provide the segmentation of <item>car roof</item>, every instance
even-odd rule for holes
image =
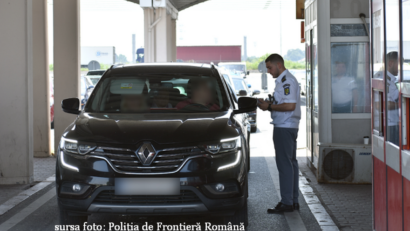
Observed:
[[[193,74],[212,74],[212,71],[216,69],[212,64],[190,63],[138,63],[140,64],[114,65],[110,68],[112,74],[128,74],[126,73],[134,74],[139,72],[143,73],[160,74],[176,73]]]

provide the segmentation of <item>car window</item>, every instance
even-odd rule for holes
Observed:
[[[127,113],[148,113],[177,112],[198,112],[225,111],[230,107],[220,78],[208,76],[193,76],[157,75],[144,76],[108,76],[101,79],[94,91],[85,110],[87,112]]]
[[[234,86],[236,90],[236,91],[245,90],[246,90],[244,83],[242,79],[233,79]]]
[[[229,77],[227,74],[223,74],[224,80],[225,78],[226,83],[231,84]]]
[[[237,95],[236,95],[234,90],[231,85],[228,84],[227,87],[228,85],[228,89],[230,94],[229,94],[232,100],[236,103],[238,103],[238,100]]]

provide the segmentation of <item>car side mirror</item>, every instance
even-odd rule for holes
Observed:
[[[64,99],[61,104],[62,110],[67,113],[74,114],[78,114],[82,111],[79,110],[80,102],[81,101],[77,98],[67,98],[69,99]]]
[[[248,97],[242,97],[238,99],[238,105],[239,109],[234,111],[235,114],[239,114],[248,112],[255,111],[257,108],[257,100],[256,98]]]
[[[245,90],[241,90],[238,92],[238,96],[247,96],[247,91]]]
[[[247,71],[246,74],[249,75],[250,73],[250,71]]]
[[[260,90],[254,90],[252,95],[254,96],[255,95],[259,95],[260,94]]]

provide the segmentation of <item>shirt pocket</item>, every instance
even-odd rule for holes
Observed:
[[[277,90],[279,91],[275,91],[274,96],[275,100],[275,104],[279,104],[283,103],[283,90]]]

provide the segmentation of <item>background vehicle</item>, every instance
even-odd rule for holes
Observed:
[[[251,97],[255,95],[259,95],[261,91],[257,90],[252,91],[249,87],[250,85],[246,83],[246,82],[243,78],[238,75],[232,77],[231,75],[226,73],[222,72],[222,74],[226,82],[231,85],[236,96],[241,97],[246,96]],[[252,111],[247,113],[248,117],[248,120],[251,125],[251,132],[256,132],[257,130],[257,110]],[[245,95],[241,95],[241,90],[247,91]]]
[[[94,88],[94,86],[89,78],[85,76],[81,76],[81,86],[80,90],[81,96],[81,109],[83,109],[86,103]]]
[[[230,72],[236,72],[242,76],[240,77],[246,78],[247,75],[249,75],[249,71],[247,71],[246,64],[245,62],[220,62],[218,65],[218,67],[222,68],[229,71]]]
[[[252,92],[248,87],[248,85],[243,78],[232,78],[233,83],[233,87],[235,91],[239,98],[240,97],[246,96],[251,97],[255,95],[259,95],[261,91],[255,90]],[[255,111],[248,112],[248,120],[251,125],[251,132],[256,132],[257,130],[257,110],[253,110]],[[244,90],[248,93],[245,95],[241,95],[239,91]]]
[[[144,48],[141,48],[137,49],[136,53],[137,57],[136,62],[139,63],[144,63]]]
[[[116,214],[151,216],[158,215],[209,215],[222,217],[226,225],[229,221],[236,225],[243,221],[247,226],[247,198],[248,194],[247,173],[249,158],[248,128],[247,120],[243,120],[243,114],[256,109],[257,102],[255,98],[241,97],[235,102],[234,95],[213,65],[172,63],[174,64],[143,64],[113,67],[106,72],[93,91],[83,111],[79,111],[79,99],[73,98],[62,100],[62,111],[78,115],[75,120],[63,133],[58,151],[56,169],[56,184],[61,224],[81,224],[87,220],[88,215],[105,211]],[[169,95],[168,100],[172,107],[158,107],[155,103],[159,95]],[[207,102],[203,104],[195,99],[199,97]],[[141,184],[145,187],[134,187]]]
[[[295,77],[299,83],[300,89],[301,96],[306,94],[306,70],[290,70],[290,71]]]
[[[115,62],[115,47],[111,46],[82,46],[81,49],[81,67],[87,68],[90,70],[96,70],[101,68],[100,64],[113,65]]]
[[[86,77],[89,78],[94,86],[97,84],[101,77],[104,73],[107,70],[92,70],[87,72]]]

